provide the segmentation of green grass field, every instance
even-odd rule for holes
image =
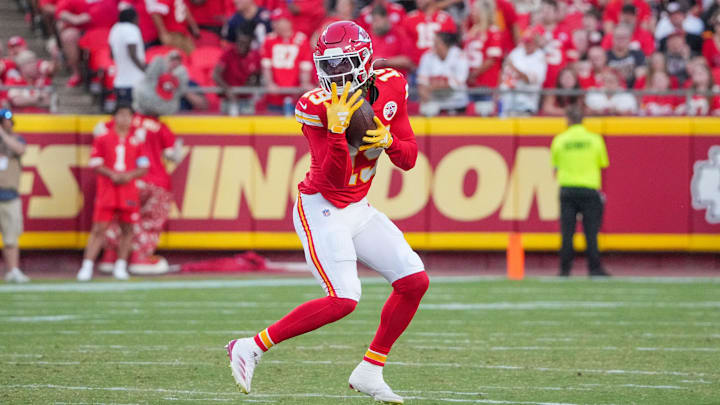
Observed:
[[[378,322],[380,309],[390,289],[381,279],[363,279],[363,299],[351,317],[277,346],[264,356],[253,381],[253,393],[247,397],[236,391],[223,347],[229,339],[255,333],[302,301],[320,296],[322,292],[312,279],[259,279],[255,278],[198,280],[136,279],[127,283],[108,282],[31,284],[26,286],[0,285],[0,404],[174,403],[203,404],[238,402],[289,404],[372,404],[370,399],[347,389],[347,378],[369,344]],[[492,404],[720,404],[720,279],[613,279],[608,281],[537,279],[515,282],[498,279],[436,277],[413,324],[395,345],[385,370],[386,381],[411,404],[487,403]]]

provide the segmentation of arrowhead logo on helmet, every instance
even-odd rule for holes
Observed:
[[[355,23],[350,21],[340,21],[328,25],[318,39],[313,56],[320,85],[326,92],[330,93],[331,85],[334,81],[340,89],[347,83],[351,83],[351,92],[357,91],[367,81],[372,71],[372,44],[370,36],[365,30]]]

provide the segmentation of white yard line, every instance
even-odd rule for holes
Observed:
[[[308,276],[303,278],[274,278],[243,280],[235,279],[191,280],[138,281],[128,282],[95,282],[82,284],[73,282],[63,283],[37,283],[21,285],[0,285],[0,293],[37,292],[103,292],[136,291],[167,289],[194,289],[258,287],[309,286],[317,286],[317,282]],[[720,283],[720,277],[616,277],[609,280],[597,280],[598,283],[609,283],[613,284],[634,283],[649,284],[653,283],[668,284],[711,284]],[[438,284],[459,284],[471,282],[478,282],[501,281],[507,279],[502,276],[431,276],[431,283]],[[387,285],[387,281],[379,277],[362,278],[363,285]],[[574,280],[562,280],[555,277],[533,277],[532,279],[548,283],[561,283],[574,282]]]

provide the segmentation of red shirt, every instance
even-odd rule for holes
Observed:
[[[684,100],[681,97],[668,95],[646,95],[641,98],[641,110],[644,115],[651,116],[667,116],[672,115],[677,111],[678,107],[682,105]]]
[[[214,27],[222,27],[225,22],[226,8],[225,0],[206,0],[203,4],[197,5],[191,2],[186,3],[190,11],[190,12],[198,25]]]
[[[373,59],[377,60],[383,58],[388,59],[397,56],[406,55],[407,36],[406,38],[404,31],[395,26],[393,26],[387,34],[383,36],[371,35],[373,50]],[[406,72],[401,71],[399,72],[405,74]]]
[[[168,32],[176,32],[188,35],[187,18],[189,11],[187,6],[184,0],[146,0],[147,13],[160,15],[165,26]]]
[[[60,0],[57,5],[55,14],[55,18],[59,19],[60,14],[65,11],[77,15],[87,13],[90,15],[90,21],[82,26],[76,27],[85,30],[95,28],[110,28],[118,21],[118,0]]]
[[[292,0],[291,2],[299,8],[299,13],[293,17],[292,21],[294,30],[302,33],[309,37],[316,30],[318,22],[323,20],[326,14],[323,0]]]
[[[655,50],[655,42],[652,34],[649,32],[639,27],[637,27],[633,33],[631,40],[630,47],[631,49],[640,50],[646,55],[652,54]],[[602,39],[601,46],[606,50],[612,49],[613,37],[612,33],[606,33]]]
[[[13,60],[9,58],[5,59],[0,58],[0,82],[5,82],[8,78],[14,74],[19,75],[19,72],[17,72],[17,67]]]
[[[481,32],[472,36],[466,36],[463,46],[469,64],[470,70],[477,69],[488,59],[495,59],[495,63],[487,70],[483,73],[478,75],[473,82],[468,84],[472,87],[495,87],[498,85],[500,73],[502,67],[503,45],[503,33],[495,26],[493,26],[485,32]]]
[[[222,76],[224,81],[231,86],[244,86],[252,75],[260,73],[260,55],[258,51],[251,51],[246,55],[241,55],[238,51],[236,46],[230,46],[225,50],[217,65],[223,68],[223,72]]]
[[[295,87],[300,85],[300,70],[312,70],[312,57],[309,44],[306,35],[297,31],[294,35],[287,39],[281,37],[274,33],[268,34],[261,49],[261,63],[262,67],[271,69],[274,83],[280,87]],[[278,105],[282,104],[283,95],[270,95],[266,98],[270,104]]]
[[[578,55],[572,42],[571,34],[558,25],[552,33],[546,32],[545,34],[547,41],[544,51],[546,55],[547,68],[546,79],[543,85],[544,88],[555,88],[557,84],[557,77],[561,70],[570,62],[578,59]]]
[[[409,49],[409,55],[415,64],[418,65],[421,57],[425,52],[433,46],[434,37],[436,32],[443,30],[454,31],[457,29],[451,16],[447,12],[441,11],[436,11],[431,15],[427,15],[423,12],[419,10],[415,10],[408,14],[402,25],[410,42],[408,45]]]
[[[619,21],[619,18],[626,0],[609,0],[605,8],[602,19],[604,21],[609,21],[616,25]],[[651,15],[651,10],[647,1],[639,0],[632,0],[631,4],[635,6],[637,10],[637,23],[639,24],[647,20]]]
[[[389,20],[392,26],[396,26],[402,23],[406,16],[406,11],[404,7],[399,4],[387,1],[382,2],[386,8]],[[363,8],[355,22],[363,28],[369,33],[371,32],[372,16],[372,11],[375,6],[374,2]]]
[[[52,84],[52,77],[40,75],[38,78],[31,82],[21,75],[17,71],[13,70],[7,77],[4,84],[8,86],[30,86],[30,85],[38,87],[48,86]],[[41,90],[27,89],[11,89],[7,91],[7,97],[12,105],[13,98],[26,95],[32,95],[36,94]],[[15,107],[16,112],[47,112],[47,108],[43,108],[32,106],[26,106],[24,107]]]
[[[710,68],[713,69],[720,67],[720,50],[716,41],[714,37],[711,37],[704,40],[702,50],[702,54],[708,62]]]
[[[129,172],[141,167],[147,167],[148,161],[143,149],[143,143],[136,136],[132,128],[129,134],[122,140],[114,130],[114,125],[111,125],[106,134],[94,137],[89,165],[92,168],[104,166],[116,172]],[[95,203],[96,207],[121,209],[139,207],[138,192],[134,180],[122,185],[115,185],[108,176],[98,175],[96,197]]]
[[[326,109],[322,104],[330,98],[322,89],[317,88],[304,94],[296,105],[296,119],[302,123],[302,132],[309,142],[311,157],[310,169],[305,178],[298,186],[300,192],[306,194],[320,193],[336,207],[343,208],[352,203],[359,201],[367,195],[375,173],[377,160],[382,150],[371,150],[351,154],[344,134],[340,135],[334,134],[327,130],[327,120]],[[387,68],[375,71],[375,85],[379,92],[379,97],[372,106],[376,116],[387,126],[391,128],[393,143],[385,152],[395,166],[403,170],[409,170],[414,166],[417,156],[418,150],[407,112],[407,81],[397,70]]]
[[[176,140],[175,134],[170,130],[168,126],[154,117],[137,114],[133,119],[132,124],[136,129],[135,133],[137,138],[144,140],[145,152],[149,162],[148,173],[142,178],[145,182],[159,186],[167,190],[171,189],[170,177],[165,168],[164,161],[164,154],[166,150],[173,148]]]

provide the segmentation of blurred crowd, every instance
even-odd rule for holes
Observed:
[[[313,46],[325,26],[337,20],[354,20],[372,36],[376,68],[393,67],[406,75],[411,87],[410,112],[426,115],[562,115],[569,104],[583,103],[588,114],[663,116],[667,115],[720,116],[720,97],[715,95],[720,78],[720,0],[673,1],[653,0],[457,0],[373,1],[342,0],[33,0],[30,14],[48,38],[48,60],[37,59],[20,36],[8,39],[6,53],[0,54],[0,78],[5,86],[51,84],[58,69],[66,69],[70,75],[67,86],[85,85],[109,111],[117,100],[132,99],[139,86],[154,85],[158,92],[182,89],[181,110],[231,114],[291,113],[300,91],[316,86],[312,55]],[[0,103],[12,108],[46,108],[47,93],[25,89],[11,89],[0,92]],[[161,57],[169,61],[150,84],[143,78],[153,59]],[[263,87],[263,92],[237,91],[238,87]],[[220,87],[218,92],[201,91],[208,87]]]

